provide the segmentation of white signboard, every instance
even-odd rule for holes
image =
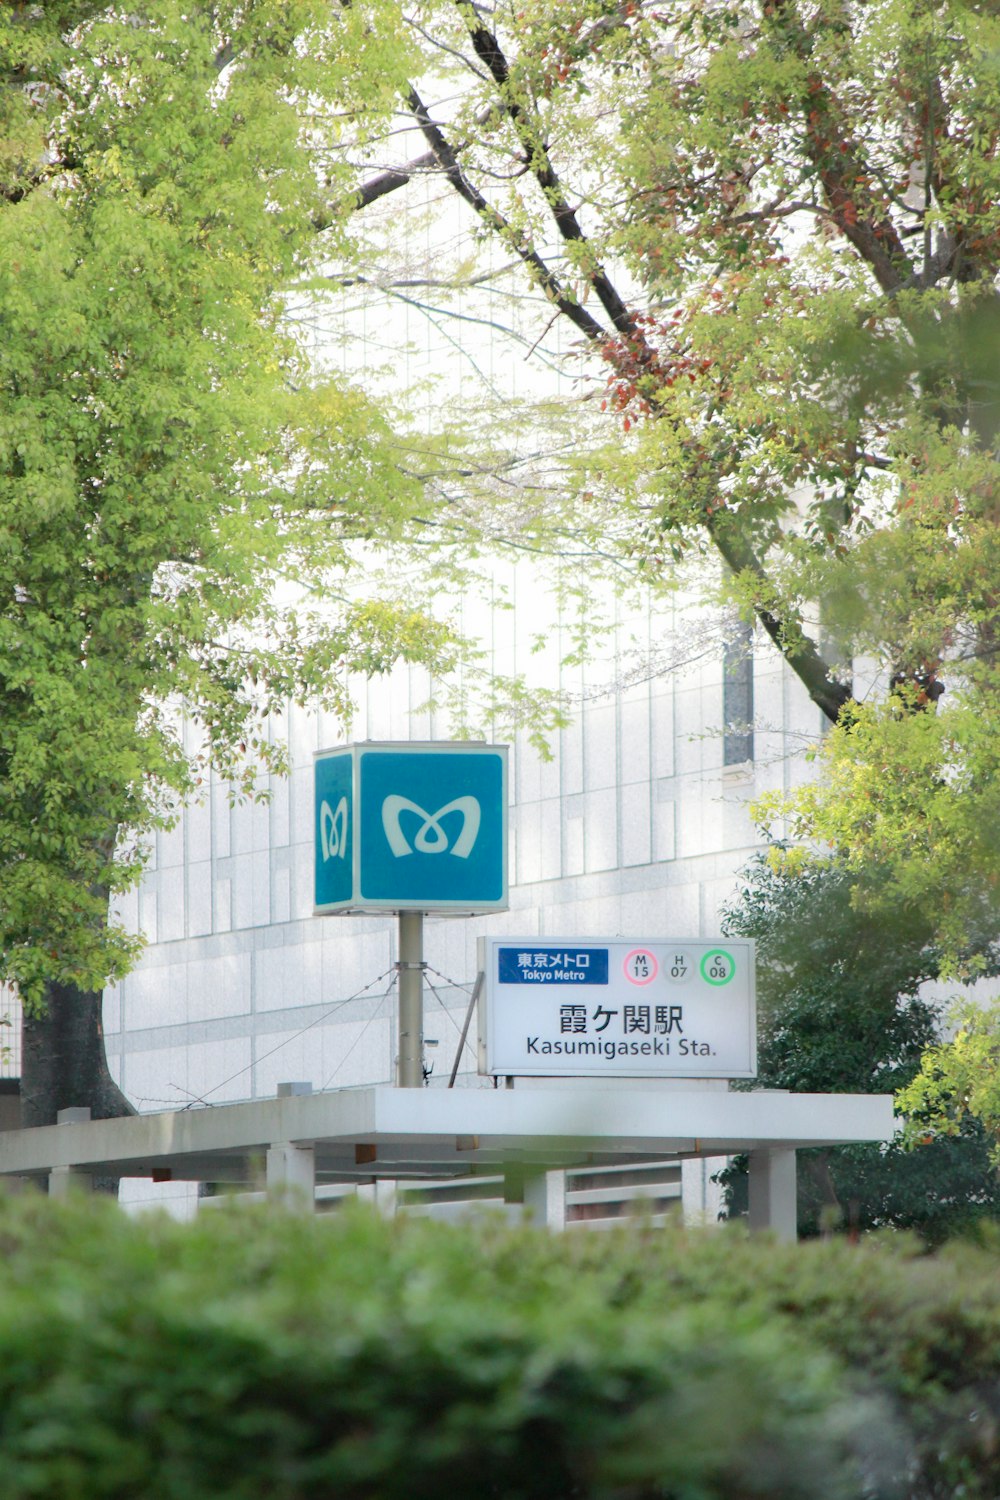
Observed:
[[[753,943],[745,940],[698,941],[686,939],[638,940],[540,937],[479,939],[479,964],[486,977],[480,1008],[480,1069],[494,1075],[744,1078],[756,1076],[756,1027]]]

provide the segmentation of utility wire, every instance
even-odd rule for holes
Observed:
[[[236,1079],[251,1071],[257,1065],[326,1020],[345,1006],[362,997],[377,984],[394,973],[394,966],[391,966],[350,997],[337,1002],[317,1018],[267,1051],[253,1062],[242,1068],[212,1088],[206,1091],[201,1100],[208,1107],[215,1107],[207,1104],[208,1097],[223,1088]],[[184,1108],[192,1108],[195,1100]],[[386,993],[391,993],[392,983]]]
[[[361,1031],[322,1086],[323,1091],[328,1088],[337,1074],[363,1040],[373,1022],[380,1017],[381,1003],[391,995],[395,987],[397,976],[394,974],[387,988],[379,998],[379,1006],[368,1019]]]

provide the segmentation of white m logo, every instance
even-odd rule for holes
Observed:
[[[334,813],[325,800],[320,805],[320,835],[322,854],[324,862],[336,857],[345,858],[347,851],[347,832],[348,810],[346,796],[342,796]]]
[[[424,854],[446,853],[449,849],[449,839],[441,825],[441,820],[450,813],[459,813],[463,816],[461,830],[449,851],[459,858],[467,858],[474,847],[480,826],[481,811],[478,799],[467,795],[453,800],[433,814],[406,798],[392,793],[384,799],[382,806],[382,824],[392,853],[398,858],[416,852]],[[401,828],[400,816],[404,811],[412,813],[422,820],[411,845]]]

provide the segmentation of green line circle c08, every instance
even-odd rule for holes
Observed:
[[[700,968],[701,977],[708,983],[714,986],[720,986],[730,983],[735,973],[736,966],[732,955],[725,950],[719,949],[714,949],[704,955],[701,961]],[[710,964],[719,957],[728,963],[728,973],[723,977],[712,977],[708,971]]]

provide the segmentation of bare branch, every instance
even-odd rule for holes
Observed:
[[[332,273],[322,278],[345,288],[359,285],[372,287],[386,292],[398,289],[415,289],[424,288],[456,291],[480,286],[492,282],[516,268],[517,262],[510,262],[503,266],[474,276],[464,276],[458,280],[444,280],[429,278],[398,279],[390,277],[345,276]]]
[[[361,209],[394,191],[407,185],[414,176],[431,171],[439,170],[438,159],[433,151],[429,151],[398,168],[391,168],[364,183],[357,192],[354,205],[355,209]]]
[[[510,95],[508,64],[496,36],[484,24],[470,0],[456,0],[477,55],[489,70],[500,92],[506,111],[516,130],[529,167],[544,195],[562,237],[569,242],[586,243],[586,237],[572,208],[569,204],[554,168],[543,135],[536,121],[529,120],[522,106]],[[596,264],[586,276],[618,333],[638,345],[645,347],[634,318],[602,267]]]
[[[584,307],[570,297],[541,257],[471,183],[461,170],[456,155],[438,126],[433,123],[425,106],[414,89],[410,88],[405,98],[445,176],[460,197],[471,206],[483,222],[513,250],[532,273],[551,302],[592,341],[605,341],[606,332]]]

